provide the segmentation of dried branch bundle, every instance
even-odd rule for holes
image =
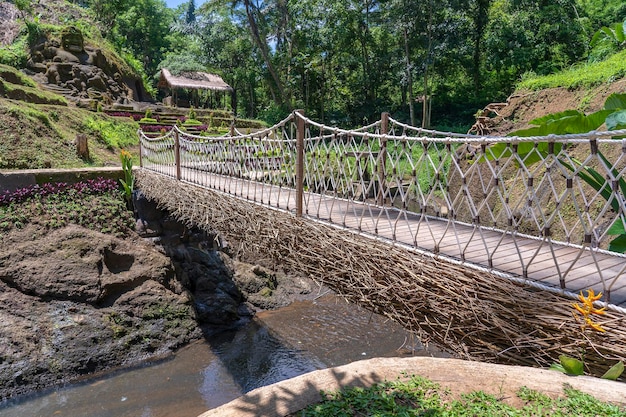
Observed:
[[[404,249],[275,210],[268,209],[247,201],[177,181],[168,177],[142,170],[138,175],[137,184],[144,194],[181,220],[221,235],[232,243],[237,242],[239,255],[243,258],[263,259],[268,266],[306,275],[329,286],[349,300],[394,320],[415,333],[423,343],[431,342],[460,358],[491,362],[545,367],[557,361],[560,354],[583,358],[590,374],[600,375],[616,361],[626,359],[626,316],[610,310],[600,323],[608,331],[602,334],[582,329],[573,313],[572,302],[555,294],[516,284],[497,276],[441,262]]]

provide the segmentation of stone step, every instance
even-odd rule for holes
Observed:
[[[39,84],[43,87],[42,88],[48,91],[61,95],[68,96],[72,95],[73,91],[73,90],[58,86],[58,85],[54,84],[50,84],[46,83],[47,84]]]

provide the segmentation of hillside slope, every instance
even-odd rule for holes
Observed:
[[[608,57],[602,61],[581,63],[556,73],[545,76],[534,76],[526,77],[518,84],[516,92],[510,96],[505,103],[497,103],[488,105],[484,110],[478,112],[478,117],[477,121],[480,132],[474,133],[496,135],[506,135],[512,131],[529,127],[529,121],[548,114],[570,110],[577,110],[587,113],[594,112],[603,108],[606,98],[615,93],[626,93],[626,49]]]
[[[590,89],[570,89],[563,87],[548,88],[537,91],[519,91],[509,97],[506,106],[499,110],[497,114],[492,113],[490,122],[492,124],[488,134],[492,135],[505,135],[512,131],[529,127],[529,121],[549,114],[572,109],[583,111],[587,113],[593,112],[601,109],[607,97],[614,93],[626,93],[626,78],[618,81],[600,85]]]
[[[53,93],[41,90],[31,78],[11,67],[0,65],[0,126],[4,135],[0,139],[0,169],[67,168],[89,166],[119,165],[119,148],[133,148],[138,142],[137,132],[139,125],[130,119],[118,119],[72,106],[62,97]],[[83,159],[78,157],[74,143],[77,135],[87,135],[90,152],[89,158]]]

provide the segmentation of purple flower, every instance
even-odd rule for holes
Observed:
[[[172,127],[171,125],[143,125],[141,129],[145,132],[159,132],[162,130],[169,131],[173,128]]]
[[[72,193],[76,193],[80,195],[98,194],[102,194],[119,190],[118,183],[112,179],[105,179],[100,177],[96,179],[83,181],[72,184],[62,182],[54,183],[45,183],[41,185],[34,185],[17,189],[13,191],[6,191],[0,194],[0,206],[7,205],[14,203],[20,203],[36,196],[44,197],[65,192]]]

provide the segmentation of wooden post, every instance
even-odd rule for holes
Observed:
[[[176,179],[179,180],[181,179],[180,148],[179,133],[177,129],[174,136],[175,140],[174,147],[175,160],[176,172]]]
[[[304,147],[305,129],[304,110],[294,110],[294,116],[296,124],[296,150],[297,154],[296,159],[296,217],[302,217],[303,213],[303,199],[304,177]]]
[[[143,156],[142,137],[141,133],[137,133],[139,134],[139,164],[143,169]]]
[[[236,120],[234,117],[230,125],[230,129],[229,133],[230,137],[234,137],[235,135],[235,126]]]
[[[386,172],[387,146],[387,138],[382,138],[380,141],[380,148],[378,170],[378,180],[379,184],[378,197],[378,205],[385,205]],[[384,111],[381,115],[381,135],[387,135],[389,131],[389,113]]]
[[[91,160],[88,145],[88,140],[87,135],[83,134],[77,134],[75,141],[76,147],[77,156],[83,160],[87,161]]]

